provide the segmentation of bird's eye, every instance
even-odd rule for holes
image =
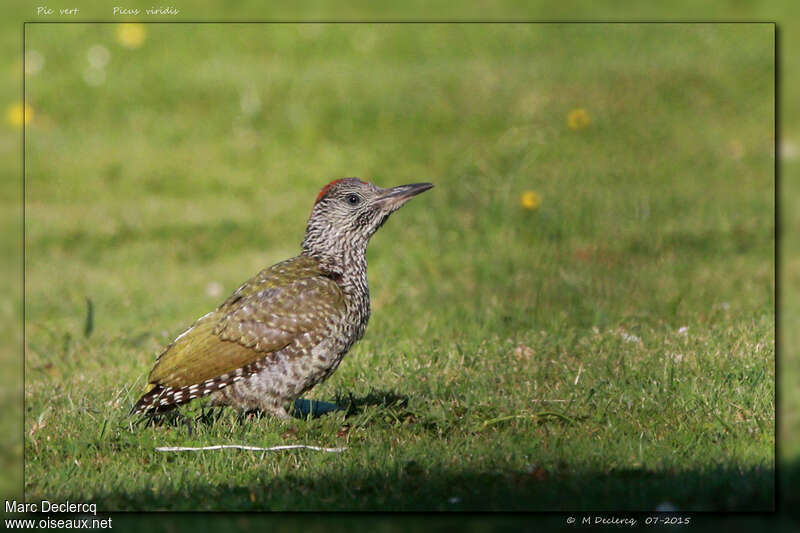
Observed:
[[[357,205],[361,200],[360,196],[354,193],[349,193],[346,197],[347,202],[351,205]]]

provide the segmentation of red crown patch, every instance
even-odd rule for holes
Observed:
[[[332,181],[323,187],[319,193],[315,201],[315,204],[319,202],[325,195],[330,188],[336,184],[342,181],[349,179],[356,179],[354,178],[341,178]],[[367,183],[361,180],[357,180],[365,184]]]

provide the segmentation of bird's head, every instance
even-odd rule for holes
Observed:
[[[323,187],[317,197],[308,222],[305,238],[302,245],[304,251],[312,255],[329,256],[345,250],[364,250],[371,236],[380,228],[390,215],[413,197],[433,187],[432,183],[419,183],[387,188],[382,188],[355,178],[336,179]]]

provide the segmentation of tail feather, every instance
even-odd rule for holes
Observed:
[[[158,412],[162,412],[180,404],[174,400],[173,389],[169,387],[164,387],[160,385],[151,385],[150,390],[143,395],[132,408],[129,415],[140,414],[154,414]]]
[[[199,396],[206,395],[209,391],[198,391],[198,386],[194,385],[185,387],[173,387],[158,385],[150,385],[150,390],[144,394],[132,408],[130,414],[154,414],[164,412],[183,404]]]
[[[154,384],[149,385],[150,389],[141,397],[131,410],[130,414],[153,414],[168,410],[196,398],[208,395],[253,375],[263,370],[267,358],[262,358],[236,370],[211,379],[206,380],[200,383],[181,387],[173,387]]]

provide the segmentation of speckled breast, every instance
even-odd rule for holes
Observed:
[[[326,379],[334,372],[345,355],[353,344],[362,337],[366,327],[366,320],[361,324],[347,325],[341,335],[332,334],[310,350],[303,350],[294,346],[289,346],[266,357],[260,370],[248,377],[212,394],[212,404],[221,405],[230,405],[245,409],[259,409],[267,411],[275,411]]]

